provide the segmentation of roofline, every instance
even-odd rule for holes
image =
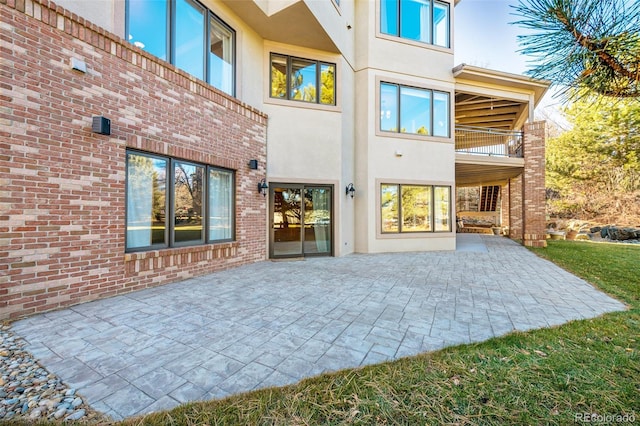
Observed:
[[[474,66],[463,63],[455,67],[452,71],[454,78],[468,79],[469,80],[490,83],[498,85],[505,85],[534,91],[534,106],[536,106],[546,93],[552,82],[548,80],[536,79],[522,75],[484,68]]]

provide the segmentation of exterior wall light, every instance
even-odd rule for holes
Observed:
[[[353,183],[349,183],[351,184],[348,184],[345,190],[345,194],[351,196],[351,198],[354,198],[355,190]]]
[[[258,168],[258,160],[252,159],[251,161],[250,159],[248,165],[250,169],[255,170]]]
[[[95,133],[105,135],[109,135],[111,134],[110,130],[110,126],[111,122],[110,120],[102,116],[92,116],[92,131]]]
[[[262,195],[266,197],[268,186],[265,179],[264,178],[258,183],[257,188],[258,186],[258,192],[262,194]]]

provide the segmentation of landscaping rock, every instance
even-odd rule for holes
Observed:
[[[50,373],[40,366],[30,353],[24,350],[25,343],[11,333],[9,324],[0,324],[0,423],[5,420],[33,421],[39,419],[89,420],[98,418],[99,414],[89,408],[80,395],[77,395],[75,389],[70,389],[55,375]],[[68,403],[61,402],[66,398],[71,398]]]

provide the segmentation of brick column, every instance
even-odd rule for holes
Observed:
[[[522,210],[523,214],[523,242],[525,246],[546,247],[546,238],[545,221],[546,217],[545,202],[545,121],[529,123],[524,126],[524,158],[525,162],[524,169]]]
[[[523,199],[522,195],[523,187],[523,183],[522,174],[509,180],[508,184],[509,202],[509,237],[513,239],[523,239]]]
[[[502,227],[509,227],[510,229],[509,212],[510,197],[509,190],[509,184],[507,183],[501,187],[500,208],[500,223]]]

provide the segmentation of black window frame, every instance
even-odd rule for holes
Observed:
[[[237,39],[235,30],[206,6],[197,0],[190,0],[204,11],[204,27],[203,31],[204,47],[203,53],[204,57],[203,81],[211,84],[209,76],[210,64],[210,46],[211,24],[212,19],[227,29],[233,34],[231,47],[233,56],[233,61],[232,65],[233,69],[232,73],[231,96],[236,96],[236,78],[237,68],[236,64],[237,60],[236,47]],[[176,0],[164,0],[167,6],[166,39],[165,41],[167,50],[166,55],[167,61],[180,69],[176,64],[175,58],[176,48],[175,44],[176,40],[175,34],[176,30],[177,20],[175,16],[176,12]],[[126,0],[125,5],[125,33],[127,36],[130,32],[130,0]],[[224,91],[223,89],[212,85],[218,89]]]
[[[337,81],[337,64],[327,61],[304,58],[299,56],[283,54],[274,52],[270,52],[269,61],[269,97],[272,99],[277,99],[314,105],[335,106],[337,105],[337,89],[336,85]],[[314,62],[316,67],[316,80],[315,84],[316,90],[316,98],[315,102],[306,101],[301,99],[294,99],[290,97],[291,78],[292,62],[295,60]],[[287,62],[286,65],[286,97],[278,97],[272,95],[273,69],[272,65],[274,56],[285,57]],[[321,84],[321,71],[322,65],[326,65],[333,66],[334,72],[334,90],[333,103],[329,104],[320,102],[321,98],[321,94],[320,90]]]
[[[225,168],[169,156],[132,149],[126,149],[126,164],[124,168],[128,168],[128,155],[132,154],[166,161],[167,166],[165,204],[165,228],[164,243],[158,243],[143,247],[129,248],[127,239],[129,214],[128,209],[129,189],[128,172],[125,173],[125,252],[128,253],[198,246],[236,241],[237,231],[236,210],[237,212],[236,170]],[[204,168],[203,177],[204,186],[202,195],[203,213],[202,238],[198,241],[175,242],[175,167],[176,163],[182,163]],[[209,178],[209,173],[212,169],[231,173],[231,190],[232,204],[230,213],[231,223],[231,238],[213,240],[209,238],[210,231]]]

